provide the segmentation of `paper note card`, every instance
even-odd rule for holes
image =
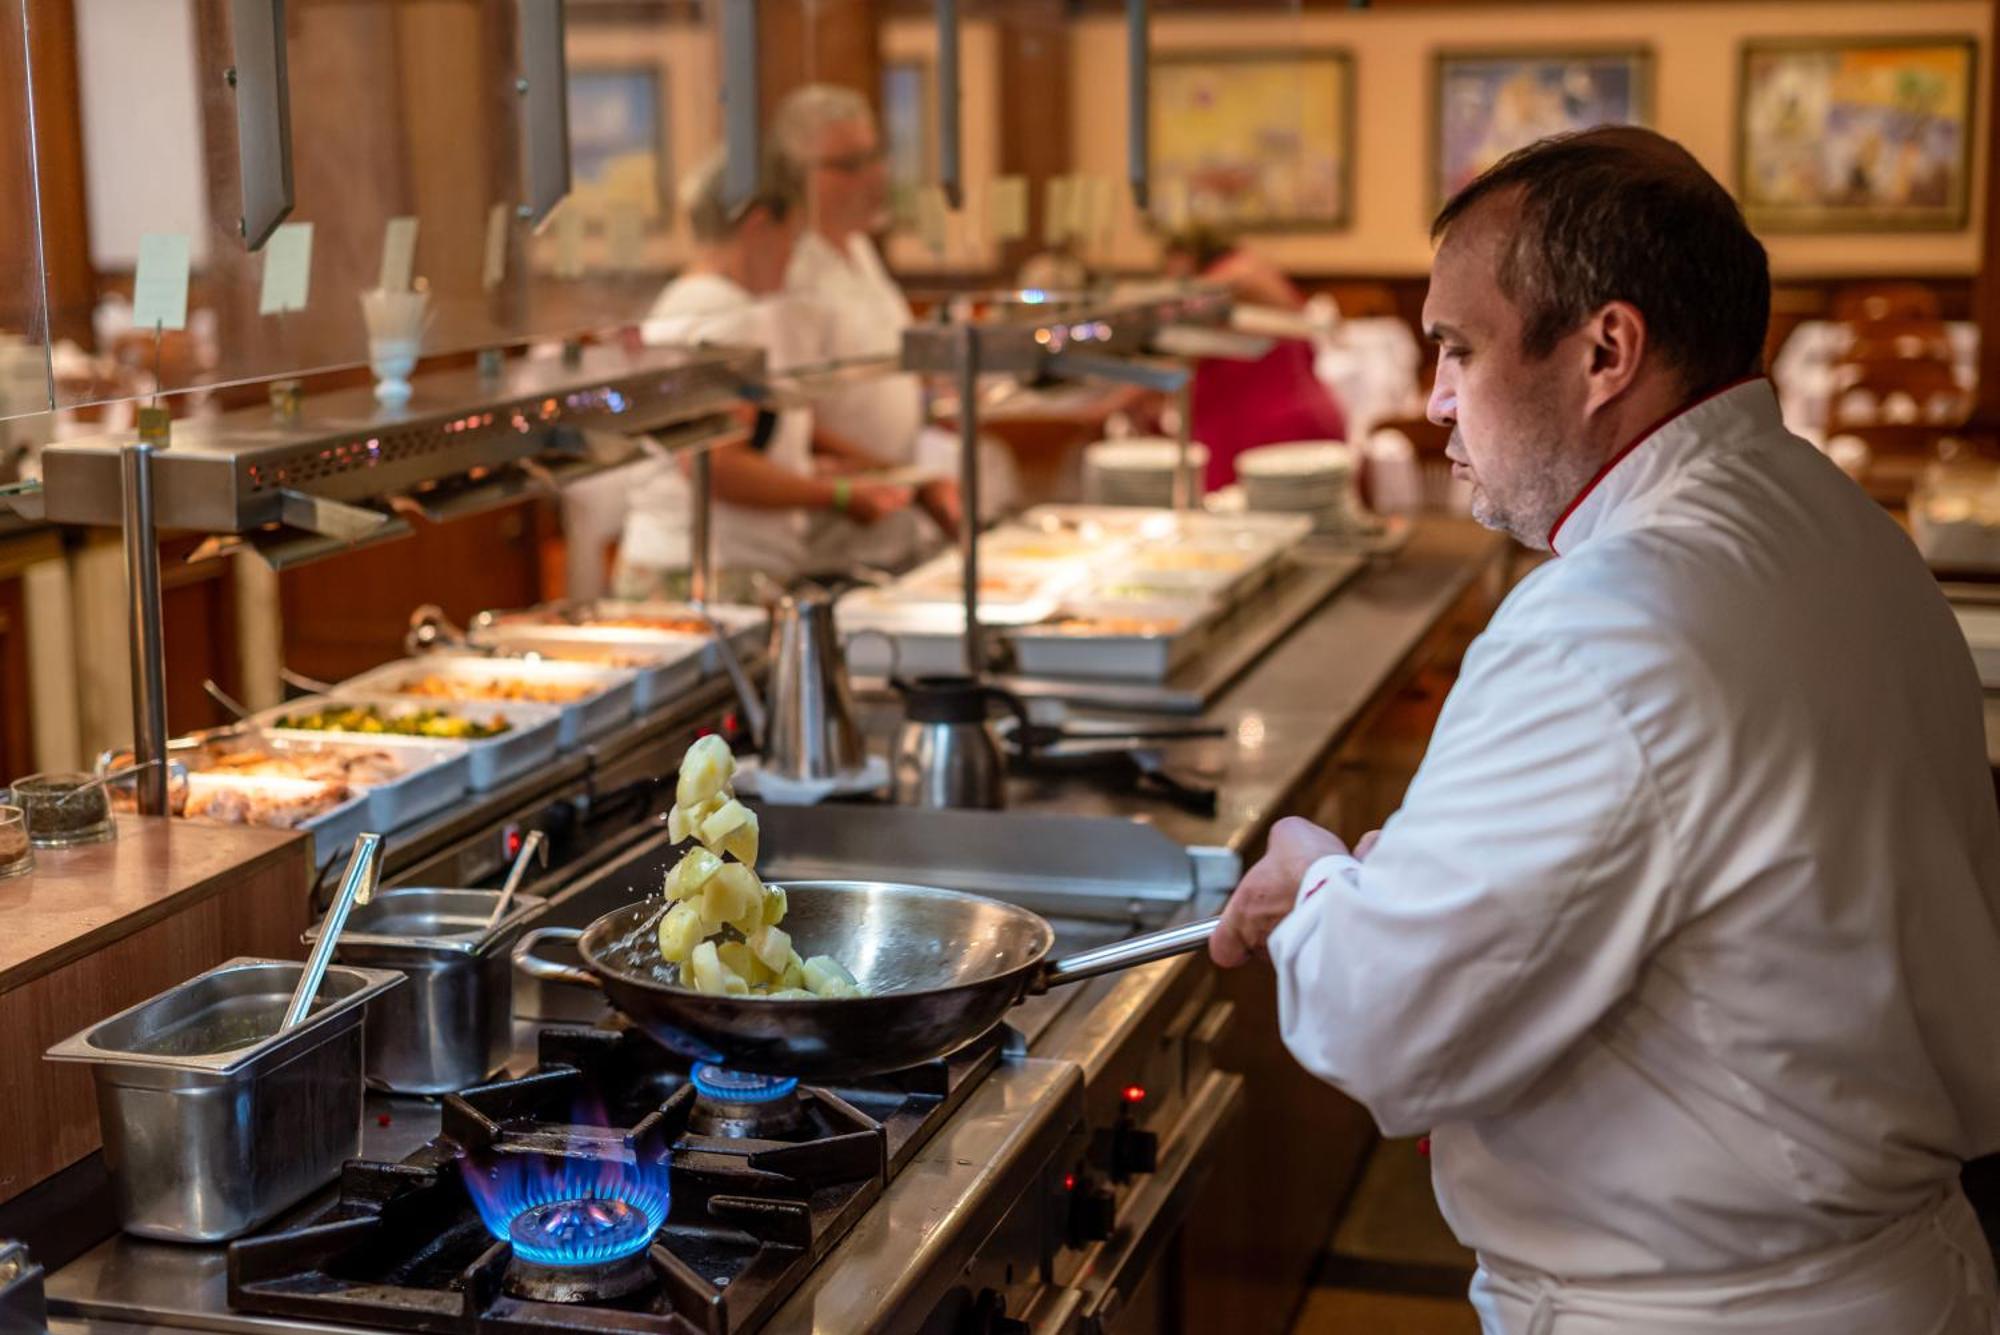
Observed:
[[[190,261],[189,238],[184,234],[147,233],[141,236],[134,285],[133,324],[140,330],[182,330],[186,324]]]
[[[578,279],[584,274],[583,248],[586,218],[572,197],[560,204],[551,221],[556,241],[555,276],[561,279]]]
[[[482,273],[482,288],[489,292],[497,290],[505,280],[507,255],[514,207],[507,203],[495,203],[488,212]]]
[[[948,223],[948,206],[943,188],[935,184],[927,184],[919,188],[916,201],[919,233],[926,247],[935,255],[944,255],[947,245]]]
[[[1026,237],[1028,229],[1028,181],[1022,176],[1005,176],[994,179],[991,184],[990,203],[990,225],[994,239],[1002,243]]]
[[[378,286],[382,291],[401,292],[411,289],[419,222],[415,217],[404,216],[388,219],[385,229],[380,276]]]
[[[306,309],[309,295],[313,230],[312,222],[285,223],[274,231],[264,247],[264,264],[258,313],[268,315]]]
[[[617,272],[632,272],[641,268],[644,225],[644,218],[639,205],[629,200],[614,200],[609,204],[606,224],[610,267]]]
[[[1066,240],[1071,233],[1073,184],[1071,176],[1059,175],[1048,179],[1046,190],[1044,225],[1044,245],[1055,246]]]

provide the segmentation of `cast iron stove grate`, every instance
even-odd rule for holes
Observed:
[[[295,1224],[229,1247],[229,1303],[240,1311],[369,1327],[435,1332],[642,1331],[679,1335],[750,1335],[878,1198],[887,1182],[999,1058],[1000,1034],[952,1058],[838,1091],[801,1086],[788,1124],[767,1138],[754,1127],[711,1136],[692,1129],[703,1107],[690,1073],[637,1033],[565,1028],[544,1030],[536,1073],[452,1095],[444,1103],[441,1135],[398,1164],[355,1160],[346,1165],[336,1196]],[[550,1217],[583,1240],[575,1258],[534,1252]]]

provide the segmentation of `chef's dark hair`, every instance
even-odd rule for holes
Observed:
[[[1524,313],[1524,346],[1530,357],[1543,357],[1596,310],[1614,300],[1629,302],[1643,314],[1651,347],[1683,372],[1689,394],[1702,394],[1761,370],[1769,314],[1770,284],[1767,256],[1728,192],[1679,144],[1647,129],[1618,125],[1553,136],[1513,152],[1452,196],[1431,224],[1433,242],[1482,201],[1505,193],[1518,196],[1518,216],[1499,265],[1498,286]]]

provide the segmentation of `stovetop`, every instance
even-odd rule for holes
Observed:
[[[275,1230],[239,1241],[227,1249],[228,1301],[234,1311],[367,1328],[426,1331],[648,1330],[684,1335],[749,1335],[849,1230],[1001,1057],[1004,1030],[943,1061],[836,1089],[741,1078],[708,1067],[690,1071],[639,1033],[555,1026],[541,1031],[537,1071],[445,1099],[439,1135],[398,1162],[355,1160],[345,1167],[336,1196]]]

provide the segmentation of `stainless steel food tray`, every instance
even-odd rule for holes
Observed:
[[[348,742],[372,742],[379,734],[282,728],[277,720],[331,706],[373,706],[395,715],[430,708],[467,717],[500,716],[510,721],[510,730],[492,738],[473,740],[411,738],[437,747],[464,747],[469,785],[474,792],[485,792],[551,761],[559,751],[561,713],[555,707],[501,702],[481,702],[475,705],[439,705],[406,697],[364,696],[343,691],[301,698],[253,716],[250,723],[274,735],[304,740],[324,738]]]
[[[386,752],[405,768],[403,775],[359,790],[360,797],[368,803],[366,828],[387,833],[414,824],[450,806],[465,795],[469,786],[468,748],[462,743],[435,739],[296,732],[276,733],[248,730],[212,744],[216,754],[251,747],[280,754],[292,751],[314,751],[349,754],[371,751]],[[191,772],[204,772],[203,760],[198,756],[188,759]],[[356,831],[348,833],[342,844],[350,843]]]
[[[402,688],[408,682],[430,676],[478,682],[506,679],[585,688],[588,693],[568,702],[519,701],[531,704],[545,704],[562,712],[558,746],[564,751],[614,731],[629,722],[636,708],[636,671],[556,660],[522,660],[453,655],[439,655],[398,660],[353,677],[339,686],[340,691],[441,704],[464,703],[474,705],[517,702],[480,700],[454,701],[407,694]]]
[[[663,632],[610,628],[504,623],[477,630],[478,644],[510,656],[541,654],[561,661],[565,656],[614,654],[635,664],[633,707],[638,713],[648,713],[678,698],[712,674],[711,659],[720,665],[712,644],[707,638]]]

